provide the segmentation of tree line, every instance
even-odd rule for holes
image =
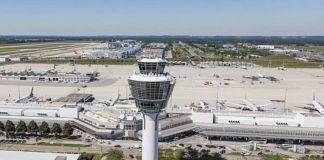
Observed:
[[[12,121],[8,120],[5,123],[5,124],[0,121],[0,130],[1,132],[5,132],[7,136],[21,135],[25,135],[27,134],[32,136],[36,136],[38,135],[46,137],[46,136],[51,135],[56,136],[54,137],[61,136],[69,136],[73,134],[73,130],[72,126],[68,123],[65,123],[62,128],[59,123],[55,123],[50,127],[47,122],[44,121],[38,126],[36,122],[33,120],[28,123],[28,126],[24,121],[20,120],[16,126]]]
[[[215,152],[211,154],[209,150],[205,150],[203,149],[200,151],[197,150],[192,148],[182,149],[174,149],[171,148],[167,149],[160,149],[158,155],[159,153],[158,158],[160,160],[226,160],[226,158],[222,157],[221,154]],[[142,158],[141,156],[137,156],[136,158],[137,160],[141,160]],[[124,159],[119,159],[122,160]]]

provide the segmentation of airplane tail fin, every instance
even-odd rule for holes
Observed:
[[[33,97],[33,91],[34,87],[32,87],[31,91],[29,96],[32,97]]]
[[[313,99],[315,102],[315,92],[313,92]]]

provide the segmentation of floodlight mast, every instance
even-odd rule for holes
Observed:
[[[135,100],[136,106],[140,110],[143,115],[142,145],[142,160],[158,160],[158,144],[159,114],[166,106],[174,87],[175,83],[175,78],[172,76],[164,72],[166,61],[162,59],[157,58],[151,59],[144,58],[138,61],[140,73],[136,73],[129,77],[128,81],[130,88],[132,94]]]

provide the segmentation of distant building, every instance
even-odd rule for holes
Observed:
[[[4,158],[4,159],[17,160],[78,160],[80,156],[80,154],[74,154],[56,153],[37,152],[19,151],[10,151],[0,150],[1,159]]]
[[[222,47],[225,48],[234,48],[234,45],[232,44],[223,44]]]
[[[142,55],[146,57],[155,57],[162,58],[165,53],[165,50],[160,48],[146,48],[142,50]]]
[[[296,53],[301,52],[299,50],[289,49],[271,49],[270,52],[278,54],[283,54],[292,53]]]
[[[57,82],[70,82],[74,83],[85,82],[89,82],[93,81],[98,74],[96,72],[92,73],[83,74],[75,73],[64,73],[50,72],[50,71],[43,73],[37,73],[30,70],[28,70],[21,72],[7,72],[3,70],[1,71],[0,72],[0,80],[14,80],[33,81],[38,81]]]
[[[289,112],[285,113],[275,112],[248,112],[222,111],[218,111],[213,113],[209,112],[193,112],[191,118],[196,125],[195,131],[203,135],[210,137],[234,137],[257,138],[262,138],[274,140],[277,139],[306,140],[323,141],[324,135],[324,125],[316,122],[320,122],[324,120],[324,116],[315,114],[310,114]]]
[[[10,61],[17,62],[25,62],[29,60],[30,59],[26,56],[19,56],[15,57],[9,57]]]
[[[0,57],[0,62],[9,62],[11,60],[7,57]]]
[[[276,47],[273,45],[257,45],[256,48],[261,49],[273,49]]]
[[[83,50],[81,54],[80,52],[81,57],[85,58],[96,59],[106,59],[104,58],[112,59],[116,59],[129,58],[133,56],[138,52],[141,51],[141,43],[133,40],[125,40],[123,41],[117,41],[113,42],[103,43],[99,46],[96,47],[92,49]]]
[[[8,103],[10,104],[0,104],[0,118],[8,118],[13,116],[24,117],[39,117],[46,118],[44,117],[53,118],[78,118],[79,116],[79,112],[81,111],[81,107],[79,106],[67,106],[65,105],[61,106],[45,104],[43,105],[36,105],[34,104],[32,105],[12,103],[13,104]]]

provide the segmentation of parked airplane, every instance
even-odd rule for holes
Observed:
[[[247,67],[248,66],[241,66],[241,69],[245,69],[246,71]]]
[[[272,104],[272,103],[257,105],[248,100],[247,99],[246,95],[245,98],[242,102],[244,103],[240,104],[239,104],[231,102],[225,102],[227,103],[231,105],[232,106],[228,106],[231,107],[243,110],[258,111],[265,111],[265,109],[263,107],[267,106],[271,104]]]
[[[206,102],[202,100],[199,102],[201,108],[203,109],[201,110],[208,110],[209,108],[209,104]]]
[[[313,99],[312,104],[314,108],[315,109],[320,113],[324,113],[324,105],[317,101],[316,102],[315,96],[315,92],[313,95]]]
[[[265,78],[266,76],[260,73],[258,75],[259,78]]]
[[[32,87],[30,94],[21,98],[19,96],[19,99],[15,102],[18,103],[24,103],[37,101],[39,98],[35,96],[34,97],[33,91],[34,87]]]
[[[278,70],[286,71],[286,69],[283,65],[282,67],[278,67]]]

